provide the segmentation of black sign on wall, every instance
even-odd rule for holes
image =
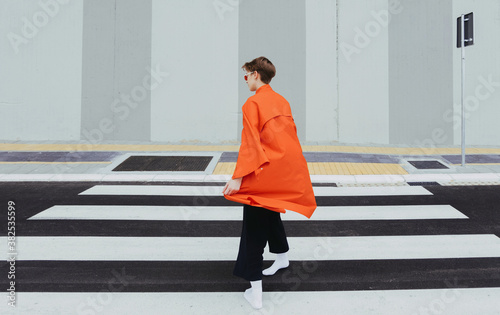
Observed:
[[[465,31],[464,33],[465,47],[469,46],[474,44],[473,33],[473,12],[470,13],[465,15],[464,18],[464,27]],[[461,24],[461,17],[457,17],[457,48],[461,48],[461,31],[462,33]]]

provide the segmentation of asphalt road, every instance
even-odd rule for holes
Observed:
[[[93,206],[137,207],[133,211],[156,206],[224,208],[240,206],[221,197],[138,195],[86,195],[81,193],[101,183],[83,182],[0,182],[1,199],[0,236],[7,236],[8,222],[8,201],[15,202],[15,222],[18,256],[16,263],[16,292],[97,292],[110,289],[110,279],[118,279],[122,284],[116,292],[243,292],[249,284],[231,274],[237,251],[237,242],[233,248],[200,248],[199,240],[208,240],[214,244],[225,239],[237,240],[241,230],[241,221],[236,219],[197,220],[196,212],[191,213],[187,220],[174,220],[112,217],[104,219],[67,217],[38,219],[32,218],[55,206],[78,206],[82,209]],[[463,218],[416,218],[291,220],[283,221],[288,237],[305,242],[316,240],[333,243],[337,240],[353,241],[346,256],[342,256],[342,248],[322,248],[327,258],[311,255],[310,259],[295,259],[291,251],[291,266],[264,280],[264,291],[334,291],[473,288],[500,288],[500,200],[500,186],[449,186],[423,186],[431,194],[425,195],[354,196],[317,196],[318,209],[325,207],[358,207],[429,206],[450,206]],[[207,256],[234,252],[234,260],[221,254],[224,258],[166,259],[148,257],[163,250],[149,240],[177,239],[195,241],[184,248],[175,247],[173,254],[192,251],[208,251]],[[492,243],[481,253],[482,239],[472,240],[462,255],[447,252],[449,245],[476,236],[486,236]],[[372,241],[375,246],[392,246],[395,254],[377,256],[368,250]],[[100,240],[116,239],[120,246],[115,254],[113,248],[99,249]],[[50,258],[58,249],[55,239],[69,242],[60,259]],[[126,182],[112,185],[193,185],[189,184]],[[123,245],[130,240],[139,240],[140,248],[145,254],[132,255],[140,249]],[[29,254],[28,246],[43,247],[42,254]],[[71,241],[82,240],[95,240],[91,248],[85,248],[85,243]],[[0,274],[7,275],[9,266],[3,260]],[[3,288],[8,285],[7,276],[2,276],[0,282]],[[102,250],[104,258],[94,259],[94,253]],[[405,256],[407,251],[416,251],[419,257]],[[123,251],[130,252],[133,258],[121,259],[128,254]],[[364,240],[357,249],[357,240]],[[428,250],[432,251],[429,257],[425,256]],[[265,267],[272,263],[266,259]],[[84,258],[88,251],[90,259]]]

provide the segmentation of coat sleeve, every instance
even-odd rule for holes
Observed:
[[[243,127],[241,141],[236,167],[232,177],[233,179],[243,177],[253,172],[259,173],[262,167],[269,162],[261,143],[259,125],[260,127],[259,118],[258,105],[252,101],[247,101],[242,108],[243,116]]]

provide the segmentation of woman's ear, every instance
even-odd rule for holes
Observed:
[[[255,80],[260,80],[260,73],[257,71],[254,72],[255,76]]]

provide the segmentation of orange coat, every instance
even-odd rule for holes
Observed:
[[[239,191],[232,195],[225,195],[226,199],[283,213],[287,210],[292,210],[310,218],[316,208],[316,202],[306,161],[303,155],[289,103],[268,85],[258,88],[255,94],[249,98],[243,106],[243,126],[240,149],[235,170],[232,179],[243,177],[241,186]]]

